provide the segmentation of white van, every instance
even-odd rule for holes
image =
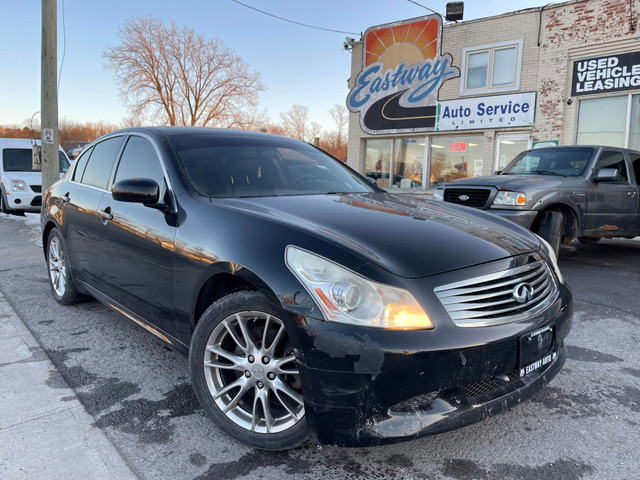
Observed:
[[[5,213],[11,213],[21,215],[25,212],[39,212],[42,200],[41,195],[42,185],[41,172],[33,169],[32,152],[34,145],[41,145],[40,140],[8,138],[0,138],[0,212]],[[69,169],[69,161],[64,151],[59,146],[60,177]]]

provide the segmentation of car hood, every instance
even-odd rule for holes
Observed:
[[[534,235],[510,222],[486,213],[444,203],[420,200],[410,196],[381,193],[293,196],[211,200],[217,205],[302,229],[353,250],[390,272],[403,277],[422,277],[517,255],[539,249],[540,244]]]
[[[495,176],[476,177],[472,177],[450,181],[444,187],[479,186],[489,186],[497,188],[498,190],[513,191],[525,190],[528,186],[533,185],[537,188],[554,188],[562,184],[566,177],[549,175],[493,175]]]

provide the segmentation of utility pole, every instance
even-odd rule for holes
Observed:
[[[57,0],[42,0],[42,37],[41,60],[41,130],[42,148],[41,152],[42,164],[42,188],[43,192],[59,179],[60,170],[58,152],[59,147],[58,130],[58,105],[57,80]]]

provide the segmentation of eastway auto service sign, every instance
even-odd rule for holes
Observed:
[[[572,96],[621,91],[640,88],[640,52],[631,52],[629,53],[585,59],[574,62],[572,85]]]
[[[372,134],[432,131],[436,126],[438,91],[444,81],[460,76],[459,69],[453,66],[451,54],[440,54],[442,19],[438,14],[421,18],[369,28],[364,35],[363,69],[356,78],[355,85],[348,95],[347,106],[350,111],[360,113],[360,124],[363,131]]]

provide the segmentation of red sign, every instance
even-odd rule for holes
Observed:
[[[467,148],[467,142],[458,142],[454,143],[449,143],[448,146],[448,151],[451,152],[466,152]]]

